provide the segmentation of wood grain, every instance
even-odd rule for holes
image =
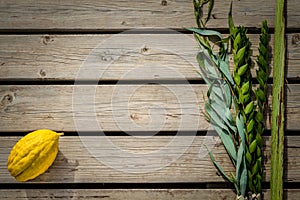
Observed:
[[[216,159],[227,173],[234,171],[232,164],[219,138],[215,136],[178,136],[171,136],[135,137],[125,136],[65,136],[60,138],[59,147],[60,151],[56,160],[49,170],[44,174],[29,183],[119,183],[176,183],[197,182],[201,183],[210,182],[224,182],[224,179],[218,174],[209,157],[204,144],[212,151]],[[296,136],[286,137],[286,147],[285,168],[285,173],[284,178],[285,182],[299,182],[300,178],[300,161],[299,163],[300,138]],[[1,183],[16,183],[15,179],[7,172],[6,161],[11,148],[20,137],[1,137],[0,146],[0,179]],[[270,137],[264,137],[265,142],[264,149],[264,155],[265,181],[270,181]]]
[[[143,79],[156,80],[180,80],[184,79],[193,80],[199,80],[198,69],[198,65],[196,61],[196,55],[198,51],[198,47],[192,35],[176,34],[119,34],[115,35],[105,34],[101,35],[0,35],[0,80],[99,80],[139,80]],[[293,79],[298,79],[300,76],[300,61],[299,34],[288,34],[287,39],[287,77]],[[259,36],[251,33],[249,36],[252,42],[253,54],[253,62],[258,54],[257,50],[259,42]],[[273,36],[269,44],[273,46]]]
[[[29,189],[27,190],[17,189],[15,190],[2,190],[0,194],[0,198],[4,200],[17,198],[20,199],[67,199],[74,199],[78,200],[82,199],[86,200],[93,199],[116,200],[117,199],[130,200],[134,199],[153,200],[153,199],[160,200],[173,199],[180,200],[184,200],[188,199],[193,200],[197,199],[216,200],[231,200],[235,198],[235,195],[233,191],[229,189],[100,189],[102,190],[96,189],[77,189],[49,189],[37,190]],[[289,189],[284,191],[285,193],[285,199],[298,199],[300,194],[300,189]],[[269,200],[270,190],[264,190],[264,199]]]
[[[203,95],[207,90],[207,86],[195,84],[194,85],[182,84],[166,84],[154,85],[144,84],[133,85],[119,84],[117,85],[46,85],[22,85],[0,86],[0,122],[1,132],[21,132],[44,128],[47,128],[60,131],[122,131],[126,132],[169,131],[205,131],[209,129],[209,125],[204,118],[200,110],[203,108]],[[299,84],[289,84],[287,92],[287,130],[299,130],[299,96]]]
[[[25,0],[21,2],[17,0],[3,0],[0,5],[0,29],[10,31],[18,29],[25,30],[31,29],[54,30],[60,30],[64,31],[71,30],[83,31],[88,30],[99,30],[126,29],[140,27],[154,27],[179,28],[195,26],[195,22],[192,2],[188,0],[182,0],[178,1],[172,0],[167,0],[165,4],[160,1],[151,0],[143,1],[135,0],[130,2],[123,0],[110,1],[108,0],[99,1],[95,0],[68,0],[64,1],[54,0],[50,2],[45,0],[38,1],[30,0]],[[250,1],[234,1],[233,12],[234,20],[237,25],[241,24],[248,27],[259,27],[262,20],[267,19],[271,27],[274,27],[275,6],[275,2],[271,0],[262,1],[256,0]],[[215,1],[215,7],[213,11],[213,16],[207,27],[212,28],[228,28],[227,16],[229,9],[230,1],[220,1]],[[287,28],[299,28],[299,4],[297,0],[290,0],[287,5]]]

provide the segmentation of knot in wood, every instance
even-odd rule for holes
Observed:
[[[46,36],[42,36],[42,41],[44,45],[46,45],[54,41],[54,37],[49,35],[44,35]]]
[[[137,114],[130,114],[130,118],[133,120],[138,120],[138,118]]]
[[[46,75],[46,71],[42,69],[39,71],[39,73],[41,77],[45,77]]]
[[[162,0],[161,3],[162,6],[167,6],[167,0]]]
[[[7,94],[4,96],[3,97],[1,101],[1,105],[6,105],[12,103],[13,99],[14,101],[14,96],[11,94]]]
[[[141,53],[146,53],[149,49],[149,48],[145,46],[141,49]]]

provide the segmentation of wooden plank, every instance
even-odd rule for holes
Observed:
[[[207,90],[207,86],[198,84],[190,85],[186,84],[134,85],[118,84],[120,85],[83,85],[79,86],[67,85],[22,85],[0,86],[0,132],[20,132],[46,128],[62,131],[122,131],[126,132],[137,131],[197,131],[205,131],[209,129],[209,125],[204,118],[200,110],[203,108],[203,95]],[[298,84],[289,84],[287,94],[287,130],[299,130],[299,102],[300,92]],[[269,128],[269,122],[267,124]]]
[[[215,182],[223,183],[224,179],[218,174],[209,157],[204,144],[212,151],[216,159],[227,173],[234,171],[232,164],[218,136],[176,136],[131,137],[127,136],[65,136],[60,138],[59,146],[60,150],[57,159],[48,171],[34,180],[28,183],[126,183],[179,183],[194,182],[198,183]],[[286,147],[287,151],[285,159],[285,171],[284,180],[287,182],[299,182],[300,178],[300,136],[288,136]],[[15,179],[11,176],[7,170],[6,161],[11,148],[20,137],[2,137],[0,141],[0,179],[1,183],[16,183]],[[270,180],[270,137],[264,137],[265,144],[264,149],[264,167],[266,170],[265,182]]]
[[[0,5],[0,29],[9,30],[20,29],[25,30],[32,29],[55,30],[59,29],[64,30],[81,30],[125,29],[139,27],[157,27],[178,28],[195,26],[192,2],[187,0],[181,1],[175,1],[167,0],[161,1],[149,0],[141,2],[137,0],[131,1],[119,0],[113,1],[105,0],[101,1],[93,0],[86,0],[82,1],[76,0],[68,0],[64,1],[54,0],[50,2],[43,0],[38,2],[31,0],[25,0],[21,2],[17,0],[3,0]],[[274,27],[275,6],[275,2],[271,0],[262,1],[256,0],[250,1],[234,1],[233,14],[236,25],[240,24],[250,27],[259,27],[262,20],[267,19],[271,27]],[[230,1],[216,1],[213,12],[213,16],[208,26],[214,28],[228,28],[227,18]],[[299,28],[299,5],[297,0],[290,0],[287,5],[287,28]]]
[[[113,35],[102,34],[98,35],[0,35],[0,80],[80,80],[84,79],[93,80],[122,80],[149,79],[153,80],[180,79],[199,80],[198,69],[198,65],[196,61],[196,55],[198,47],[192,35],[176,34],[121,34]],[[293,79],[298,79],[300,76],[300,63],[299,34],[288,34],[287,38],[287,77]],[[252,42],[253,52],[253,62],[258,54],[257,50],[259,42],[259,36],[251,33],[249,36]],[[99,50],[94,50],[95,54],[89,55],[96,46]],[[82,73],[91,75],[82,77]],[[273,36],[270,44],[273,45]],[[126,49],[120,53],[121,48]]]
[[[152,200],[154,199],[159,200],[174,199],[178,200],[195,199],[218,200],[218,199],[227,200],[231,200],[235,198],[235,195],[233,191],[229,189],[100,189],[76,189],[46,189],[40,190],[26,189],[17,189],[15,190],[1,190],[0,197],[2,200],[9,199],[75,199],[85,199],[83,200],[95,199],[116,200],[114,199],[132,200],[139,199],[148,200]],[[287,200],[298,199],[300,195],[300,189],[285,189],[285,199]],[[270,190],[264,190],[264,199],[269,200]]]

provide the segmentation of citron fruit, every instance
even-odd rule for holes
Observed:
[[[42,174],[51,166],[55,159],[57,155],[58,151],[58,144],[59,136],[64,134],[62,133],[57,133],[51,130],[43,129],[29,133],[18,141],[12,149],[8,158],[7,168],[11,175],[15,177],[17,181],[25,181],[33,179]]]

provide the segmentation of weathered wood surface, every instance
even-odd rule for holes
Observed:
[[[125,29],[139,27],[157,27],[178,28],[195,26],[195,22],[193,12],[193,6],[191,0],[172,1],[174,0],[152,0],[142,1],[136,0],[132,1],[120,0],[115,1],[105,0],[101,1],[93,0],[68,0],[64,1],[54,0],[50,2],[46,0],[39,1],[25,0],[21,2],[17,0],[2,0],[0,6],[0,29],[10,31],[17,29],[28,30],[33,31],[35,29],[49,30],[50,29],[55,30],[60,29],[64,31],[69,30],[82,30]],[[271,27],[274,27],[275,5],[275,1],[271,0],[262,1],[256,0],[250,1],[234,1],[233,14],[236,24],[241,24],[248,27],[259,27],[262,20],[267,19]],[[208,26],[212,26],[215,28],[228,28],[227,14],[229,9],[230,1],[223,1],[219,0],[215,2],[215,7],[213,11],[213,16]],[[287,28],[299,27],[299,14],[300,6],[297,0],[289,0],[287,4]]]
[[[13,190],[2,190],[0,194],[0,198],[4,200],[17,198],[20,199],[76,199],[82,199],[86,200],[93,199],[116,200],[116,199],[129,200],[135,199],[152,200],[174,200],[172,199],[181,200],[193,200],[197,199],[214,200],[222,199],[223,200],[230,200],[235,199],[235,195],[233,191],[229,189],[100,189],[90,189],[86,190],[78,189],[58,189],[36,190],[30,189],[26,190],[18,189]],[[289,189],[285,191],[285,199],[299,199],[300,193],[300,189]],[[270,190],[264,190],[264,199],[269,200]]]
[[[0,122],[1,132],[21,132],[44,128],[62,131],[174,131],[193,131],[200,130],[204,131],[209,129],[209,125],[204,118],[201,112],[203,105],[203,95],[207,90],[207,86],[199,84],[190,85],[186,84],[136,85],[130,85],[122,84],[119,85],[22,85],[0,86]],[[300,106],[299,84],[289,84],[287,92],[287,130],[299,130]]]
[[[230,172],[234,170],[230,161],[219,138],[215,136],[164,136],[142,137],[116,136],[84,136],[80,137],[74,136],[65,136],[60,138],[60,151],[56,160],[48,171],[31,182],[38,183],[174,183],[197,182],[201,183],[210,182],[224,182],[224,179],[218,174],[209,157],[204,144],[211,149],[216,158],[221,164],[226,172]],[[290,136],[286,138],[286,150],[288,157],[285,158],[285,171],[284,180],[287,182],[300,182],[300,138],[295,136]],[[6,161],[11,148],[20,137],[1,137],[0,144],[0,183],[16,183],[15,179],[7,172]],[[270,137],[264,137],[265,142],[264,161],[265,171],[266,169],[265,181],[269,181],[270,177],[269,173],[270,169]]]
[[[0,80],[83,80],[125,80],[152,79],[156,80],[167,79],[177,80],[182,79],[197,80],[201,79],[197,73],[198,69],[198,65],[196,61],[196,54],[198,50],[198,46],[192,35],[176,34],[121,34],[115,35],[105,34],[99,35],[0,35]],[[300,34],[287,34],[287,78],[296,79],[300,77]],[[249,36],[252,42],[253,52],[253,62],[258,54],[257,50],[260,36],[253,34]],[[80,76],[84,73],[90,76]],[[273,46],[273,37],[270,43]],[[94,47],[99,49],[93,51]],[[120,52],[122,48],[126,50]],[[90,53],[95,51],[95,55]]]
[[[142,81],[134,84],[86,86],[61,85],[14,85],[13,81],[36,81],[42,84],[44,80],[56,80],[55,84],[65,80],[106,80],[110,81],[127,80],[148,80],[152,82],[160,80],[201,80],[196,72],[198,68],[195,57],[198,47],[191,34],[154,34],[142,32],[137,35],[129,34],[120,42],[120,34],[110,34],[119,31],[144,27],[157,28],[173,28],[177,30],[195,26],[192,1],[188,0],[165,0],[127,1],[67,0],[63,1],[3,0],[0,4],[0,32],[9,34],[0,35],[0,99],[0,135],[3,134],[0,139],[0,182],[2,186],[7,183],[17,186],[15,179],[8,174],[6,161],[11,149],[20,136],[8,136],[14,132],[28,132],[35,129],[46,128],[62,131],[99,131],[99,125],[103,131],[124,131],[130,134],[147,134],[142,137],[116,136],[86,137],[66,136],[60,137],[60,151],[54,165],[44,174],[27,184],[32,188],[33,184],[66,183],[67,188],[71,188],[70,183],[83,183],[83,187],[87,187],[86,183],[150,183],[205,183],[224,183],[224,179],[218,174],[207,154],[204,142],[212,151],[227,173],[233,169],[219,138],[212,132],[207,132],[207,136],[192,136],[196,130],[205,131],[209,129],[209,125],[202,116],[200,110],[203,106],[203,94],[207,89],[205,85],[172,84],[152,85],[142,85]],[[0,199],[47,199],[51,198],[68,199],[214,199],[234,199],[235,194],[230,189],[125,189],[38,189],[0,189]],[[300,5],[298,0],[288,0],[287,5],[287,76],[287,80],[298,80],[300,76],[300,37],[299,33],[300,21]],[[275,1],[271,0],[261,1],[234,1],[233,14],[236,25],[240,24],[255,30],[260,27],[261,20],[267,19],[270,27],[274,27]],[[300,183],[300,136],[286,136],[285,170],[284,181],[293,184]],[[300,108],[300,97],[299,84],[289,84],[287,90],[287,131],[299,131]],[[217,0],[215,4],[212,19],[208,24],[209,28],[227,29],[227,13],[230,1]],[[270,137],[265,136],[265,180],[270,182]],[[151,136],[152,132],[185,130],[189,136]],[[299,199],[300,189],[288,189],[284,199]],[[254,49],[253,58],[257,55],[258,34],[249,34]],[[90,56],[94,49],[99,52],[97,59]],[[265,190],[265,199],[269,200],[269,190]],[[11,85],[3,85],[7,80]],[[90,101],[95,97],[96,104]],[[74,100],[74,93],[79,95]]]

